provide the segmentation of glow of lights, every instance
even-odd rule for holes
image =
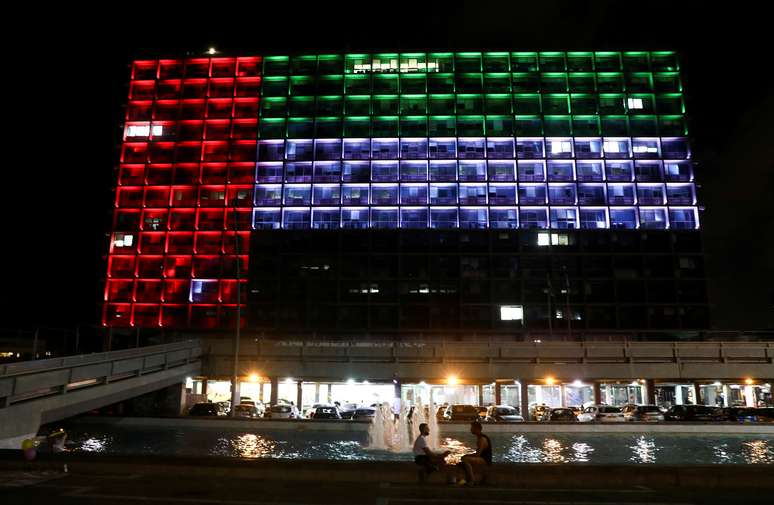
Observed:
[[[638,386],[639,384],[640,383],[636,380],[635,380],[630,383],[631,386]]]
[[[447,379],[447,383],[450,385],[457,385],[459,382],[458,378],[456,376],[452,375],[449,375]]]
[[[347,380],[347,384],[349,385],[353,385],[355,384],[355,380],[351,378]]]
[[[555,384],[556,380],[553,377],[549,376],[545,378],[545,382],[547,385],[551,385]]]
[[[253,383],[257,383],[259,379],[259,377],[257,374],[253,373],[249,375],[249,381]]]
[[[363,382],[364,386],[365,385],[369,384],[369,381],[365,380]]]
[[[577,379],[573,381],[572,384],[573,387],[582,387],[583,385],[583,383],[579,380]]]
[[[420,381],[419,386],[424,387],[428,386],[427,385],[425,381]]]
[[[215,47],[210,47],[207,52],[207,53],[212,55],[217,53]]]
[[[717,387],[721,387],[722,385],[723,384],[719,381],[715,381],[714,383],[713,381],[713,386]]]
[[[291,384],[295,382],[294,379],[289,377],[290,378],[286,378],[285,381],[286,384]]]
[[[747,385],[751,385],[754,384],[754,380],[751,378],[746,378],[745,380],[745,384]]]

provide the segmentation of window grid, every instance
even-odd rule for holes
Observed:
[[[699,221],[677,55],[667,52],[568,52],[339,54],[137,61],[132,65],[124,137],[119,166],[103,320],[108,325],[217,327],[233,318],[236,306],[234,234],[241,236],[241,283],[246,283],[250,229],[409,228],[584,228],[698,229]]]

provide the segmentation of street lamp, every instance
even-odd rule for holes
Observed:
[[[232,394],[230,416],[235,417],[235,406],[239,404],[240,397],[239,386],[239,351],[241,335],[241,291],[240,244],[240,237],[238,231],[238,216],[237,212],[238,194],[238,190],[235,194],[233,205],[236,264],[236,298],[237,302],[236,317],[236,323],[234,349],[233,369],[232,378]],[[228,192],[225,196],[228,197]]]

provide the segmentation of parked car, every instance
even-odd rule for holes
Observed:
[[[595,405],[586,407],[577,417],[578,422],[623,422],[625,419],[621,408],[607,405]]]
[[[664,421],[663,411],[656,405],[641,405],[627,404],[622,409],[625,421],[647,421],[649,422]]]
[[[478,409],[479,421],[484,421],[487,415],[488,409],[488,407],[484,406],[477,406],[476,408]]]
[[[486,420],[490,422],[523,422],[524,418],[520,415],[518,410],[514,407],[505,405],[498,405],[496,406],[490,406],[487,411]]]
[[[454,404],[447,407],[445,414],[445,419],[451,421],[465,421],[470,422],[479,420],[479,415],[478,408],[472,405]]]
[[[338,409],[335,405],[319,405],[311,415],[310,417],[313,419],[342,419]]]
[[[534,405],[531,409],[530,419],[536,421],[541,421],[545,420],[550,412],[550,407],[546,405]]]
[[[257,418],[262,417],[255,405],[251,401],[250,403],[240,404],[235,407],[235,417],[250,418]]]
[[[295,419],[299,418],[299,414],[298,410],[294,404],[283,404],[272,405],[266,415],[266,417],[273,419]]]
[[[216,402],[227,416],[230,413],[231,407],[231,401],[229,400],[225,400],[227,401]]]
[[[723,411],[717,407],[713,407],[702,405],[674,405],[664,413],[664,419],[668,421],[719,421],[724,419]]]
[[[765,416],[760,416],[760,411],[766,409],[758,409],[751,407],[727,407],[723,409],[723,416],[725,420],[737,423],[755,423],[766,420]]]
[[[577,421],[575,414],[571,408],[565,408],[552,408],[549,413],[545,420],[551,422],[573,422]]]
[[[339,407],[339,411],[342,419],[351,419],[357,409],[358,405],[354,403],[348,403]]]
[[[227,414],[219,403],[197,403],[191,407],[188,413],[189,416],[200,416],[209,417],[224,416]]]
[[[438,421],[445,420],[445,413],[448,406],[444,405],[439,407],[438,408],[436,412],[436,418]]]
[[[361,406],[356,409],[352,417],[352,420],[370,420],[374,418],[376,410],[372,407]]]
[[[330,405],[323,403],[316,403],[309,407],[304,407],[304,417],[309,418],[309,419],[313,418],[316,411],[319,407],[327,407]]]
[[[258,413],[258,417],[262,417],[265,413],[265,407],[263,403],[259,401],[254,401],[250,399],[243,399],[239,405],[248,405],[254,407]]]
[[[757,414],[758,422],[765,422],[774,423],[774,407],[762,407],[757,409]]]

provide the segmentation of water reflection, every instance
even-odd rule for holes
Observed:
[[[563,447],[559,440],[548,438],[543,443],[543,456],[542,461],[552,463],[562,463],[567,462],[567,459],[562,455]]]
[[[766,463],[774,463],[774,448],[769,441],[762,440],[745,441],[742,445],[743,452],[747,454],[747,462],[755,464]]]
[[[119,428],[107,426],[87,432],[68,427],[68,447],[75,451],[104,453],[108,454],[216,456],[251,458],[315,459],[330,460],[377,460],[412,461],[412,453],[366,450],[368,434],[332,432],[264,431],[256,433],[202,429],[166,428]],[[492,442],[494,461],[521,463],[579,463],[618,464],[622,463],[671,464],[774,464],[774,437],[755,435],[700,436],[645,434],[504,434],[494,433],[489,435]],[[473,452],[474,437],[455,434],[442,439],[438,449],[451,451],[448,464],[456,464],[464,454]]]
[[[583,442],[577,442],[572,444],[572,448],[574,453],[573,462],[590,462],[591,453],[593,453],[594,449],[591,445]]]
[[[80,444],[79,450],[86,452],[105,452],[108,441],[108,436],[104,436],[100,438],[98,437],[90,437],[82,441]]]
[[[653,438],[644,436],[640,436],[635,439],[635,444],[629,447],[633,452],[632,456],[630,457],[630,461],[641,463],[656,463],[656,453],[658,449]]]
[[[236,452],[236,455],[245,458],[255,458],[271,456],[274,451],[275,445],[274,443],[260,436],[253,434],[244,434],[239,436],[233,441],[233,445]]]
[[[715,463],[732,463],[732,458],[729,452],[729,448],[727,443],[720,443],[716,444],[712,447],[713,453],[716,459]]]
[[[521,435],[511,437],[510,444],[503,455],[503,459],[510,462],[531,463],[539,463],[542,459],[542,451],[532,446],[525,436]]]
[[[463,455],[473,452],[474,451],[459,440],[448,437],[441,440],[441,450],[446,451],[446,450],[450,451],[450,455],[446,459],[446,464],[453,465],[459,463]]]

